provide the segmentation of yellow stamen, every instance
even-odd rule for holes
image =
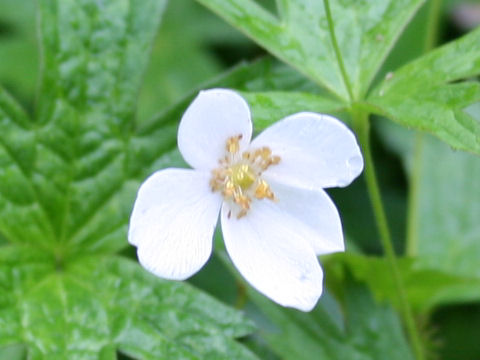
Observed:
[[[276,201],[275,196],[267,182],[262,179],[262,173],[271,166],[280,163],[280,157],[272,154],[271,148],[266,147],[245,151],[239,155],[241,134],[227,139],[226,144],[226,153],[224,157],[219,160],[219,167],[213,170],[210,184],[212,191],[220,191],[225,199],[233,202],[238,207],[234,209],[237,219],[246,216],[252,204],[252,200],[255,198],[259,200],[266,199]],[[231,210],[229,210],[228,219],[231,215]]]
[[[260,180],[255,190],[255,197],[258,199],[262,199],[267,198],[271,200],[274,200],[274,195],[270,188],[269,184],[264,180]]]
[[[239,151],[240,147],[240,145],[239,143],[243,136],[241,134],[236,136],[228,138],[226,144],[226,150],[231,154],[235,154]]]

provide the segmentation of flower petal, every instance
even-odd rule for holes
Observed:
[[[157,172],[150,176],[140,187],[131,217],[128,236],[129,242],[138,247],[137,252],[140,263],[148,270],[158,276],[169,279],[183,280],[198,271],[205,263],[211,254],[214,229],[217,221],[222,199],[218,194],[211,192],[208,182],[211,174],[185,169],[166,169]]]
[[[234,216],[229,217],[230,205],[226,202],[222,209],[221,221],[225,244],[228,254],[239,271],[251,285],[266,296],[283,306],[293,307],[303,311],[310,311],[315,305],[322,292],[323,273],[312,247],[306,239],[294,228],[290,217],[274,206],[263,200],[254,203],[247,215],[239,219]]]
[[[310,243],[317,255],[326,254],[345,250],[341,220],[335,205],[328,195],[323,189],[315,190],[295,188],[277,183],[270,182],[270,186],[276,197],[276,202],[271,205],[277,207],[279,211],[288,216],[288,220],[289,224],[296,232]]]
[[[244,99],[234,91],[225,89],[210,89],[212,90],[201,91],[185,112],[180,123],[178,133],[178,147],[186,162],[195,169],[210,170],[216,167],[219,159],[224,157],[227,139],[232,136],[243,135],[239,145],[242,149],[247,147],[251,139],[252,131],[252,125],[249,106]]]
[[[252,141],[252,148],[267,146],[272,150],[274,155],[281,156],[280,164],[270,167],[265,173],[265,177],[279,181],[289,185],[307,188],[322,188],[348,185],[363,171],[363,159],[354,135],[343,123],[331,116],[307,112],[302,112],[287,117],[268,128]]]

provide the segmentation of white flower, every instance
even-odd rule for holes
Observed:
[[[354,135],[342,122],[330,116],[307,112],[298,113],[282,119],[264,131],[251,142],[252,126],[249,107],[243,98],[234,91],[223,89],[201,91],[184,114],[178,129],[178,147],[185,160],[193,169],[166,169],[155,172],[140,187],[131,217],[128,238],[130,243],[137,247],[139,261],[149,271],[163,278],[181,280],[190,277],[206,263],[212,252],[213,235],[219,212],[226,249],[231,259],[239,271],[254,288],[279,304],[307,311],[313,308],[322,292],[323,273],[316,255],[345,250],[340,219],[336,207],[322,188],[348,185],[363,170],[363,160]]]

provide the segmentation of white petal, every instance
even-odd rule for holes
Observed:
[[[137,247],[137,253],[141,264],[148,270],[158,276],[169,279],[182,280],[192,275],[200,269],[208,259],[212,250],[213,234],[222,200],[218,193],[212,193],[208,185],[210,174],[186,169],[165,169],[157,172],[150,176],[140,187],[131,217],[128,236],[129,242]]]
[[[303,311],[310,311],[316,304],[322,292],[323,273],[312,247],[306,239],[292,227],[289,217],[284,214],[265,200],[254,203],[247,215],[239,219],[234,216],[229,217],[229,204],[225,203],[222,209],[221,221],[225,244],[228,254],[239,271],[251,285],[266,296],[283,306],[293,307]]]
[[[247,147],[251,139],[252,131],[252,124],[248,105],[244,99],[234,91],[225,89],[210,89],[212,90],[201,91],[185,112],[180,123],[178,133],[178,146],[181,153],[187,163],[197,169],[210,170],[216,167],[219,159],[224,157],[225,153],[226,141],[229,137],[242,135],[241,148]]]
[[[277,155],[281,157],[279,165],[271,166],[265,173],[265,177],[274,179],[290,185],[308,188],[322,188],[338,186],[343,187],[351,183],[363,170],[363,159],[354,135],[343,123],[331,116],[306,112],[302,112],[287,117],[268,128],[252,141],[252,148],[267,146]]]
[[[336,206],[323,189],[314,190],[295,188],[277,183],[270,182],[270,186],[275,195],[277,201],[270,205],[277,207],[284,215],[284,222],[294,229],[301,236],[309,242],[317,255],[325,254],[335,252],[344,251],[345,247],[341,222]]]

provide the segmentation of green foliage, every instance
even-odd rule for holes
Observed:
[[[347,274],[341,284],[343,290],[341,303],[326,291],[319,303],[311,313],[304,313],[290,309],[281,308],[251,288],[232,266],[222,244],[221,236],[217,236],[218,257],[206,271],[210,273],[195,281],[214,292],[218,291],[225,292],[225,287],[211,280],[214,274],[229,272],[234,276],[230,282],[236,282],[237,288],[244,289],[245,308],[249,316],[255,320],[259,327],[258,332],[250,339],[251,345],[257,342],[256,349],[260,354],[266,343],[280,359],[311,359],[313,353],[317,359],[333,360],[350,359],[354,360],[381,359],[413,359],[410,349],[403,336],[399,320],[392,308],[373,299],[365,286]],[[394,348],[395,352],[390,351]]]
[[[374,90],[369,101],[380,109],[380,113],[393,119],[402,125],[412,127],[431,132],[455,148],[480,153],[480,124],[467,113],[463,111],[465,107],[480,101],[480,86],[478,82],[472,81],[460,81],[480,74],[480,28],[458,40],[444,46],[414,61],[394,72],[389,74],[380,86]]]
[[[250,352],[231,339],[252,331],[252,325],[239,314],[185,284],[159,281],[132,262],[114,255],[117,250],[126,247],[125,232],[129,213],[136,190],[145,173],[161,153],[172,150],[175,144],[175,122],[157,123],[157,133],[139,134],[132,125],[137,93],[163,7],[164,1],[77,1],[43,0],[39,4],[43,71],[36,119],[32,121],[3,89],[0,93],[0,232],[8,244],[0,248],[0,345],[6,346],[4,354],[21,353],[16,344],[25,345],[30,359],[100,358],[115,359],[117,350],[138,358],[253,358]]]
[[[24,101],[30,105],[33,100],[33,96],[35,85],[37,79],[38,57],[36,49],[35,24],[35,8],[33,0],[15,1],[17,0],[2,0],[0,3],[0,57],[2,64],[0,67],[0,79],[3,85]]]
[[[338,304],[329,294],[325,294],[316,309],[309,315],[286,309],[282,309],[256,294],[252,294],[252,299],[260,309],[261,313],[268,318],[264,327],[260,329],[260,333],[282,358],[291,359],[311,359],[312,353],[319,359],[350,359],[354,360],[367,359],[413,359],[412,355],[406,342],[402,335],[399,320],[392,310],[386,306],[375,303],[371,298],[367,290],[360,285],[347,282],[348,286],[348,293],[346,297],[345,313],[342,314]]]
[[[60,264],[50,257],[29,249],[7,246],[2,249],[0,255],[1,273],[0,286],[2,290],[0,320],[0,345],[22,343],[28,346],[29,359],[99,358],[106,359],[116,359],[115,351],[120,351],[140,359],[147,358],[201,359],[208,358],[254,358],[248,352],[229,338],[245,335],[252,327],[236,313],[189,286],[181,283],[162,281],[148,274],[132,261],[115,256],[91,256],[80,258],[65,264]]]
[[[480,159],[476,156],[466,153],[452,151],[446,145],[431,137],[425,136],[420,139],[420,145],[414,157],[414,143],[408,132],[397,126],[383,124],[381,128],[385,141],[403,157],[407,172],[413,173],[414,160],[418,162],[417,166],[420,170],[418,174],[418,190],[415,215],[411,220],[413,229],[408,244],[411,254],[418,256],[412,269],[412,278],[425,288],[441,285],[442,295],[418,296],[417,301],[436,301],[437,296],[441,298],[441,302],[470,301],[480,299],[479,285],[480,277],[477,264],[480,253],[478,238],[480,232],[478,218],[480,199],[480,191],[477,180],[480,175]],[[478,121],[480,117],[478,105],[467,109],[468,114]],[[428,272],[438,279],[434,281],[424,276],[418,276],[422,272]]]
[[[332,1],[333,26],[329,26],[323,2],[305,0],[299,1],[277,0],[278,16],[262,8],[253,0],[197,0],[217,13],[280,59],[290,64],[314,81],[345,102],[359,102],[371,112],[384,115],[405,126],[432,133],[448,143],[452,147],[480,154],[480,125],[462,111],[463,107],[480,100],[480,91],[477,83],[449,84],[455,81],[480,74],[480,52],[479,29],[464,38],[431,53],[395,72],[392,79],[390,73],[377,88],[369,93],[371,84],[400,33],[423,2],[419,0],[391,1]],[[339,54],[335,51],[332,35],[337,39]],[[344,77],[341,67],[343,62],[346,72]],[[460,90],[464,96],[456,95]]]
[[[278,17],[263,9],[252,0],[245,1],[235,0],[198,0],[238,28],[279,58],[295,67],[310,78],[328,89],[333,94],[346,101],[349,95],[343,80],[334,49],[330,40],[329,27],[326,19],[323,1],[307,0],[295,1],[277,0]],[[423,0],[385,1],[378,0],[365,2],[353,1],[337,1],[332,4],[332,11],[338,40],[350,78],[356,98],[366,91],[396,38],[418,7],[422,4]]]
[[[461,275],[444,269],[440,266],[429,266],[423,262],[426,258],[421,257],[417,259],[409,258],[402,259],[400,263],[400,269],[403,276],[406,294],[409,302],[414,310],[420,314],[428,314],[437,306],[461,302],[477,301],[480,297],[480,279],[473,274]],[[389,271],[389,266],[384,258],[368,256],[357,254],[348,253],[340,254],[329,257],[326,265],[330,286],[335,289],[335,292],[341,295],[344,291],[343,286],[346,277],[353,275],[357,281],[366,282],[377,298],[381,301],[390,301],[398,308],[398,300],[394,295],[394,288]]]
[[[480,154],[480,126],[477,109],[467,107],[480,101],[480,29],[405,64],[405,58],[384,61],[405,48],[390,53],[397,39],[425,0],[375,1],[331,0],[332,23],[328,22],[323,1],[309,0],[197,0],[287,64],[282,65],[269,58],[242,64],[212,79],[223,66],[210,50],[223,41],[236,50],[249,46],[245,39],[208,18],[208,13],[193,2],[172,1],[156,43],[154,37],[167,0],[38,0],[37,5],[41,65],[39,91],[34,97],[37,56],[34,47],[34,2],[5,0],[0,3],[0,78],[6,89],[27,105],[25,111],[7,91],[0,87],[0,359],[115,359],[118,353],[138,359],[253,359],[257,356],[268,359],[348,359],[414,359],[394,309],[399,305],[386,259],[350,253],[324,258],[328,290],[317,307],[310,315],[278,307],[222,267],[209,268],[192,281],[226,303],[246,304],[244,311],[256,324],[237,311],[188,284],[160,280],[146,273],[138,264],[117,252],[127,249],[126,232],[130,210],[140,182],[153,171],[170,166],[186,166],[176,147],[176,126],[182,114],[204,81],[202,88],[222,86],[236,89],[249,101],[257,133],[288,114],[305,111],[335,114],[355,129],[355,111],[381,115],[405,127],[429,132],[447,144],[425,135],[417,147],[408,132],[380,119],[381,142],[402,157],[411,181],[418,181],[409,214],[408,257],[399,261],[407,298],[416,313],[431,314],[439,305],[480,300],[479,244],[480,162],[475,155],[452,151],[448,146]],[[366,217],[358,203],[366,203],[365,189],[359,185],[346,196],[344,220],[350,250],[363,241],[374,242],[376,234],[363,223]],[[416,28],[407,45],[418,50],[424,28]],[[402,224],[397,206],[391,212],[398,241]],[[380,163],[380,172],[388,173],[390,168]],[[234,339],[247,336],[242,345]],[[394,308],[382,303],[389,299]]]

